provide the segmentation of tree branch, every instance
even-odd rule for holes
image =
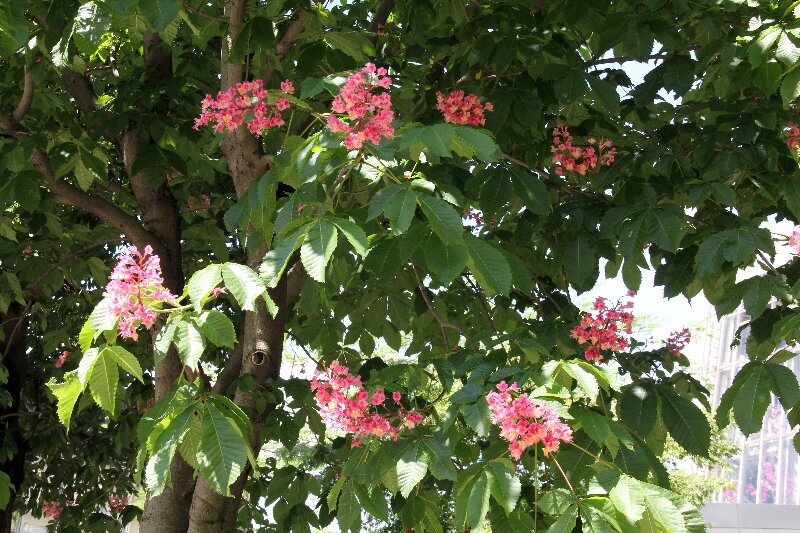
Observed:
[[[421,274],[415,264],[411,263],[412,267],[419,289],[426,304],[440,327],[445,346],[449,348],[450,344],[446,331],[446,329],[453,329],[457,331],[466,338],[468,336],[465,330],[458,325],[445,321],[435,308],[427,289],[423,283]]]
[[[276,46],[276,55],[279,60],[286,56],[293,46],[295,38],[306,28],[303,21],[304,11],[299,11],[299,18],[291,23],[279,41]],[[274,72],[276,64],[271,61],[263,77],[264,85],[268,85]]]
[[[31,106],[34,94],[34,81],[32,75],[26,68],[24,78],[23,93],[18,104],[12,113],[12,118],[18,123],[21,121]]]
[[[31,160],[36,169],[45,176],[45,181],[48,187],[54,193],[56,202],[73,206],[93,214],[101,220],[114,226],[122,233],[129,237],[133,244],[141,248],[152,242],[152,235],[146,231],[137,218],[125,212],[114,204],[104,199],[90,195],[68,183],[55,177],[45,154],[40,149],[35,149],[31,156]]]
[[[384,25],[395,6],[395,0],[384,0],[378,8],[368,30],[372,32],[377,32],[379,26]]]
[[[182,6],[188,11],[209,20],[215,21],[223,23],[229,22],[227,18],[206,13],[200,9],[196,8],[189,4],[187,0],[181,0]]]

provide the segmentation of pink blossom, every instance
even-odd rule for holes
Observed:
[[[686,345],[691,341],[691,334],[688,328],[683,328],[682,330],[673,332],[670,335],[665,344],[666,349],[675,356],[678,356]]]
[[[789,241],[789,245],[792,250],[796,255],[800,255],[800,226],[796,226],[794,229]]]
[[[392,398],[395,403],[400,403],[402,396],[400,392],[393,392],[392,394]]]
[[[56,368],[60,368],[66,361],[70,354],[70,352],[68,351],[63,351],[58,358],[55,365]]]
[[[148,244],[142,254],[134,245],[127,248],[112,273],[103,296],[111,299],[110,308],[111,313],[119,318],[118,330],[122,337],[135,339],[139,338],[135,329],[141,324],[150,329],[157,316],[157,309],[164,303],[174,303],[176,298],[168,289],[164,288],[159,256],[152,254],[152,248]]]
[[[792,151],[797,151],[800,140],[800,127],[795,123],[790,121],[787,124],[788,129],[786,141],[787,144]]]
[[[209,209],[211,205],[211,201],[210,197],[206,194],[202,194],[198,197],[191,196],[188,200],[187,209],[195,211],[205,211]]]
[[[380,437],[389,436],[395,440],[399,439],[399,426],[412,428],[424,419],[422,415],[413,411],[405,411],[402,407],[393,412],[385,412],[383,407],[386,397],[382,389],[376,390],[371,396],[362,386],[360,377],[352,375],[347,367],[333,361],[329,366],[316,373],[310,382],[311,390],[315,392],[315,397],[322,420],[328,427],[353,436],[352,446],[358,447],[362,440],[370,436]],[[400,401],[401,393],[395,392],[392,396],[396,403]]]
[[[329,130],[335,133],[346,133],[344,144],[347,149],[360,149],[366,141],[378,146],[382,138],[391,139],[395,133],[391,125],[394,118],[394,113],[391,108],[391,98],[389,92],[380,92],[379,89],[388,89],[391,85],[391,79],[386,76],[387,69],[368,64],[358,72],[351,74],[331,105],[332,112],[341,116],[329,115],[327,120]]]
[[[118,514],[123,511],[126,506],[128,505],[129,501],[128,497],[119,498],[109,495],[108,500],[109,507],[114,514]]]
[[[227,294],[227,290],[226,289],[221,287],[217,287],[212,290],[210,294],[210,299],[214,299],[221,295],[226,294]]]
[[[268,103],[269,93],[263,86],[262,79],[256,81],[239,83],[225,91],[220,91],[215,99],[211,95],[207,95],[202,102],[201,116],[195,120],[195,129],[213,122],[215,132],[221,133],[234,130],[246,122],[248,130],[255,135],[261,134],[266,129],[282,126],[285,122],[280,112],[290,107],[290,101],[286,97],[279,98],[273,103]],[[287,80],[281,83],[282,94],[287,95],[294,93],[293,83]]]
[[[474,125],[481,125],[485,124],[484,111],[492,111],[493,107],[491,103],[481,104],[479,98],[474,94],[465,95],[464,91],[458,90],[450,93],[446,95],[441,92],[436,92],[437,102],[437,107],[443,114],[446,122],[463,125],[467,124]]]
[[[588,138],[588,146],[576,146],[572,144],[573,138],[569,132],[569,126],[565,124],[558,124],[554,129],[554,136],[551,148],[553,165],[557,165],[555,169],[556,174],[562,175],[574,172],[584,175],[591,170],[596,170],[602,165],[608,166],[613,163],[617,149],[612,147],[611,140]]]
[[[520,394],[515,398],[510,392],[518,393],[519,389],[516,382],[510,386],[504,381],[497,385],[498,392],[493,391],[488,393],[486,398],[491,410],[490,420],[494,424],[500,426],[500,436],[509,443],[509,452],[514,459],[518,460],[527,448],[537,443],[542,443],[543,451],[546,456],[559,449],[561,442],[572,442],[572,428],[560,420],[555,410],[548,406],[546,402],[535,402],[525,393]]]
[[[633,301],[624,301],[624,297],[617,301],[613,307],[609,307],[607,298],[599,297],[594,302],[593,308],[597,313],[586,312],[582,315],[580,324],[572,329],[570,335],[581,344],[588,344],[585,354],[586,361],[603,361],[601,350],[606,351],[617,352],[626,349],[629,343],[626,335],[631,335],[634,316],[630,310],[633,308]],[[626,296],[632,298],[631,291]]]

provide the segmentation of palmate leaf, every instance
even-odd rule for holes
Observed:
[[[546,533],[571,533],[575,527],[578,514],[578,507],[575,505],[570,505],[559,517],[547,530]]]
[[[645,436],[653,427],[657,419],[658,402],[657,397],[652,389],[636,385],[632,385],[625,390],[619,403],[620,414],[622,421],[632,429]]]
[[[444,480],[456,481],[457,477],[457,471],[452,459],[452,453],[449,447],[441,441],[433,438],[422,441],[423,451],[426,454],[428,466],[432,475],[437,479]]]
[[[489,295],[506,294],[510,291],[512,280],[511,268],[501,252],[485,241],[469,234],[464,234],[464,240],[469,256],[467,265],[481,286]]]
[[[138,360],[134,355],[121,346],[115,345],[107,346],[102,350],[108,353],[118,366],[122,368],[141,382],[144,383],[142,369]]]
[[[472,530],[476,529],[480,527],[489,510],[490,492],[488,473],[485,469],[477,478],[472,486],[467,503],[467,510],[466,515],[467,523]]]
[[[206,403],[203,410],[202,430],[200,443],[198,448],[197,459],[202,475],[212,488],[219,493],[226,496],[230,496],[229,486],[239,477],[248,458],[246,439],[238,429],[235,423],[224,415],[212,404]]]
[[[167,27],[177,16],[179,12],[179,5],[178,0],[140,0],[138,3],[140,11],[143,17],[156,32],[164,31]]]
[[[764,365],[757,364],[750,367],[746,378],[738,389],[732,404],[735,421],[745,436],[755,433],[761,429],[765,413],[770,403],[773,382]]]
[[[182,362],[189,368],[196,369],[199,361],[206,347],[206,342],[205,338],[196,324],[190,318],[184,318],[177,322],[175,333],[176,343]]]
[[[361,514],[362,507],[359,503],[356,492],[354,488],[354,482],[351,481],[343,486],[336,509],[337,513],[337,520],[342,531],[346,532],[351,531],[356,532],[360,530]]]
[[[91,368],[88,378],[88,383],[92,396],[97,404],[107,412],[113,414],[115,410],[117,389],[118,388],[119,378],[117,363],[113,355],[111,355],[108,349],[103,349],[95,360]]]
[[[269,309],[273,309],[274,305],[266,294],[266,287],[260,277],[251,269],[245,265],[233,263],[225,263],[222,268],[222,277],[226,287],[234,297],[242,310],[249,311],[255,311],[255,303],[259,296],[263,296],[267,302]]]
[[[487,469],[490,488],[490,491],[495,500],[502,506],[506,513],[510,514],[516,506],[521,492],[521,483],[519,479],[515,474],[515,469],[513,464],[507,459],[499,459],[488,464]]]
[[[419,204],[430,224],[431,228],[442,241],[447,244],[457,244],[463,241],[464,231],[461,218],[449,203],[432,196],[420,195],[418,198]]]
[[[367,254],[368,246],[368,239],[363,229],[357,224],[351,220],[338,217],[329,216],[328,220],[336,226],[350,243],[356,253],[362,257]]]
[[[152,447],[153,452],[145,467],[145,484],[154,496],[164,491],[169,475],[171,462],[178,446],[191,427],[197,403],[193,402],[185,406],[180,410],[170,416],[159,424],[161,427],[158,436],[154,439]]]
[[[203,312],[193,319],[195,324],[209,341],[216,346],[233,348],[236,341],[236,335],[233,323],[225,314],[217,310],[211,310]]]
[[[414,217],[417,205],[417,194],[409,189],[401,188],[386,201],[383,211],[384,215],[390,220],[392,233],[397,234],[406,232],[409,228]]]

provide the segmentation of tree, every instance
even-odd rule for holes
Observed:
[[[98,510],[98,502],[130,492],[138,481],[148,491],[140,525],[143,532],[249,531],[269,504],[276,529],[300,531],[338,520],[341,530],[358,530],[365,512],[415,531],[442,531],[442,521],[457,530],[629,530],[651,527],[680,532],[704,529],[698,511],[672,491],[659,455],[668,434],[690,454],[708,455],[711,427],[695,401],[709,408],[706,388],[684,370],[689,361],[667,348],[643,351],[624,333],[631,309],[601,299],[593,311],[597,322],[582,319],[568,292],[592,288],[601,260],[635,292],[643,269],[653,269],[667,296],[704,294],[722,315],[743,303],[753,320],[747,346],[751,358],[724,396],[716,423],[727,427],[730,409],[744,433],[758,431],[771,394],[777,395],[795,426],[800,412],[798,379],[780,363],[795,354],[775,347],[796,342],[799,263],[773,267],[775,244],[764,220],[800,217],[794,102],[800,92],[797,2],[555,2],[355,1],[351,2],[150,0],[66,2],[12,0],[0,8],[2,201],[0,257],[7,288],[0,295],[4,435],[0,498],[11,509],[39,509],[41,477],[54,483],[48,490],[74,495],[58,527],[107,530],[115,518]],[[311,468],[281,467],[255,457],[266,442],[293,448],[305,426],[317,436]],[[280,372],[286,336],[320,357],[329,380],[282,379]],[[620,66],[629,61],[654,61],[657,66],[635,85]],[[372,353],[382,344],[403,352],[403,363],[388,365]],[[738,269],[759,263],[763,274],[737,283]],[[56,450],[40,432],[45,426],[65,443]],[[330,394],[336,379],[348,384],[348,396]],[[331,442],[320,414],[328,424],[346,430]],[[74,446],[96,435],[104,446]],[[108,271],[124,249],[109,284]],[[57,370],[56,355],[71,352]],[[143,415],[136,406],[156,401]]]

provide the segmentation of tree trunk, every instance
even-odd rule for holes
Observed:
[[[26,375],[27,364],[26,351],[27,318],[22,313],[24,309],[17,303],[12,303],[6,315],[0,315],[5,341],[0,344],[0,356],[6,354],[2,362],[8,371],[9,377],[7,388],[11,398],[10,405],[0,410],[0,431],[16,448],[15,454],[0,464],[0,470],[9,476],[12,485],[18,490],[24,480],[26,457],[29,448],[20,427],[19,420],[21,394]],[[11,521],[17,492],[12,491],[8,505],[4,510],[0,510],[0,533],[11,533]]]

